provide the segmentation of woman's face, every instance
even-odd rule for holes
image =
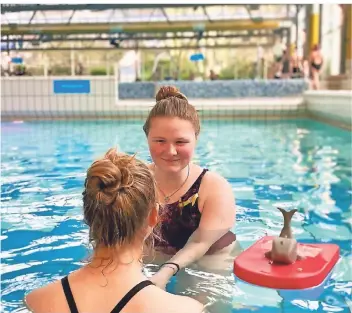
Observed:
[[[190,121],[181,119],[177,117],[155,117],[151,119],[148,137],[148,143],[151,156],[155,164],[159,169],[170,172],[178,172],[187,166],[190,162],[193,156],[196,144],[196,139],[194,127]]]

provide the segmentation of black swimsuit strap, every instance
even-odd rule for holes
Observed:
[[[114,308],[111,312],[112,313],[119,313],[130,300],[135,295],[141,290],[146,287],[153,284],[151,281],[147,280],[141,282],[132,288],[120,301]]]
[[[196,185],[199,189],[203,176],[205,175],[208,170],[209,169],[203,169],[201,173],[196,180],[192,185],[190,189],[195,187]]]
[[[69,283],[68,278],[68,276],[66,276],[60,280],[66,297],[67,302],[69,306],[71,313],[79,313],[75,302],[73,296]]]
[[[150,285],[154,285],[151,281],[147,280],[146,280],[139,283],[130,290],[129,291],[119,302],[114,308],[111,312],[112,313],[119,313],[132,298],[135,295],[144,288]],[[68,276],[66,276],[60,280],[66,297],[67,302],[69,306],[70,310],[71,313],[79,313],[75,302],[73,296],[69,283],[68,278]]]

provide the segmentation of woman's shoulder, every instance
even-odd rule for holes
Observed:
[[[24,303],[28,310],[31,312],[39,313],[44,312],[57,312],[58,309],[60,309],[60,305],[64,302],[62,301],[64,296],[61,285],[61,281],[56,281],[44,286],[39,288],[35,289],[26,295],[24,299]]]
[[[202,313],[204,309],[204,305],[202,304],[198,301],[190,297],[178,295],[168,294],[174,298],[173,301],[175,307],[179,308],[179,312],[181,313],[186,312]]]
[[[214,199],[219,197],[219,194],[221,194],[223,199],[226,194],[230,200],[234,197],[231,185],[230,184],[227,179],[220,174],[212,171],[208,170],[204,176],[201,183],[200,187],[199,194],[201,198],[200,207],[203,207],[204,202],[211,198]]]
[[[203,178],[204,182],[204,185],[211,188],[216,187],[220,187],[229,186],[229,183],[227,179],[220,174],[216,172],[209,170],[207,170],[206,173]]]
[[[180,312],[185,312],[184,308],[185,310],[186,308],[187,312],[202,313],[204,312],[204,305],[198,301],[192,298],[187,296],[174,295],[172,296],[176,297],[175,302],[176,306],[178,303],[182,303],[182,309],[180,309]]]
[[[151,312],[180,313],[187,312],[202,313],[204,309],[204,305],[198,301],[192,298],[187,296],[177,295],[172,294],[166,291],[156,287],[153,291],[154,292],[154,296],[157,301],[150,301],[153,307],[149,308]]]

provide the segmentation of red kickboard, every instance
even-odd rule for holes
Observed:
[[[272,236],[265,236],[239,255],[234,262],[234,274],[240,279],[252,284],[269,288],[280,289],[303,289],[315,287],[321,284],[335,265],[339,258],[339,246],[334,244],[302,244],[298,243],[298,250],[305,255],[305,258],[289,265],[272,263],[266,258],[264,254],[271,249],[271,243],[274,237]]]

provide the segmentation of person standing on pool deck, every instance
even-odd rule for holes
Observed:
[[[104,312],[147,313],[151,312],[158,313],[177,313],[190,312],[201,313],[204,307],[201,303],[189,297],[173,295],[157,287],[142,274],[142,266],[143,249],[146,239],[150,237],[152,231],[158,220],[158,207],[155,180],[147,165],[132,156],[117,153],[115,149],[110,149],[104,157],[94,162],[88,170],[83,193],[83,208],[84,220],[89,228],[89,239],[93,246],[93,255],[88,264],[58,281],[33,291],[26,296],[25,302],[30,311],[37,313],[58,312],[62,313],[95,312]]]
[[[320,47],[317,43],[313,48],[310,54],[309,60],[310,62],[310,67],[312,79],[312,85],[313,89],[318,90],[320,89],[320,74],[323,64],[324,60]]]
[[[151,279],[157,286],[164,288],[172,276],[181,269],[193,264],[210,269],[223,266],[218,261],[227,259],[236,246],[236,236],[231,230],[234,226],[236,217],[235,198],[230,185],[226,179],[216,173],[192,163],[192,159],[200,131],[200,122],[196,109],[190,104],[185,96],[172,86],[165,86],[160,88],[156,96],[156,103],[149,114],[143,128],[148,140],[149,149],[153,163],[148,165],[157,182],[158,200],[161,205],[160,212],[160,238],[155,243],[156,250],[163,254],[165,258],[172,256],[167,262],[163,263]],[[233,257],[231,262],[226,264],[231,267],[233,261]]]

